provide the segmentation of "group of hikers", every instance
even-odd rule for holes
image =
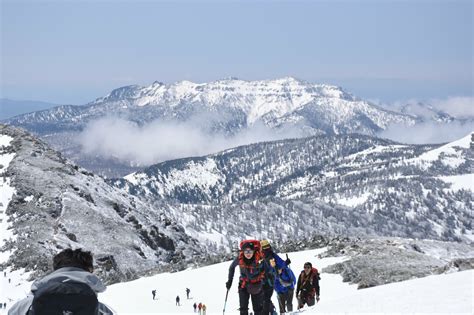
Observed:
[[[277,291],[280,313],[291,312],[293,308],[292,300],[296,283],[296,295],[299,310],[305,305],[312,306],[319,300],[320,292],[319,283],[320,277],[317,269],[309,262],[304,264],[304,269],[298,277],[298,281],[289,266],[291,262],[287,255],[285,260],[275,253],[267,240],[245,240],[240,243],[239,254],[231,264],[226,284],[227,294],[232,286],[236,266],[239,266],[240,272],[238,289],[240,308],[240,314],[248,314],[249,301],[251,298],[254,315],[271,314],[273,306],[271,299],[273,291]],[[7,314],[12,315],[41,314],[83,314],[113,315],[112,310],[104,304],[98,301],[97,294],[105,291],[106,287],[94,273],[92,252],[69,248],[62,251],[53,257],[53,272],[34,282],[31,287],[31,294],[14,304]],[[193,303],[194,312],[197,308],[201,315],[206,315],[206,305]],[[156,290],[152,290],[153,299],[156,295]],[[188,299],[190,291],[187,287],[186,292]],[[178,295],[176,303],[180,304]]]
[[[200,302],[199,304],[194,303],[193,306],[194,311],[195,313],[197,312],[201,315],[206,315],[207,306],[204,304]]]
[[[297,281],[293,272],[290,268],[291,260],[287,257],[285,261],[277,254],[273,250],[268,240],[245,240],[240,242],[240,249],[238,257],[235,258],[229,268],[228,280],[226,283],[227,292],[231,289],[236,266],[239,266],[240,272],[238,290],[241,315],[248,314],[249,307],[249,301],[251,298],[253,311],[255,315],[265,315],[272,314],[273,310],[273,306],[271,299],[274,290],[276,291],[279,305],[280,313],[284,313],[293,311],[293,298],[295,285],[296,283],[296,296],[298,304],[298,309],[303,308],[305,304],[312,307],[320,298],[320,291],[319,282],[320,278],[318,270],[312,266],[311,262],[306,262],[302,271],[299,276]]]

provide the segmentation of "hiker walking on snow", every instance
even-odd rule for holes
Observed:
[[[194,312],[195,314],[197,309],[197,305],[195,302],[193,305]]]
[[[154,299],[155,301],[156,291],[157,290],[152,290],[153,301]]]
[[[253,310],[256,315],[263,315],[263,309],[264,296],[263,287],[263,283],[266,273],[273,273],[272,269],[263,258],[259,240],[245,240],[240,243],[240,249],[239,256],[234,260],[229,268],[228,280],[226,284],[227,291],[231,288],[236,266],[239,266],[240,272],[238,291],[239,295],[240,311],[240,315],[247,315],[249,308],[248,309],[249,300],[251,297]]]
[[[275,281],[276,273],[277,268],[282,268],[290,264],[291,262],[288,258],[285,262],[281,257],[274,252],[268,240],[261,240],[260,243],[265,261],[272,269],[272,273],[266,273],[263,285],[264,296],[263,307],[263,314],[267,315],[271,313],[271,304],[272,306],[271,298],[273,294]]]
[[[180,299],[179,294],[176,298],[176,305],[179,306],[180,306]]]
[[[202,315],[206,315],[206,312],[207,308],[205,304],[203,304],[202,307]]]
[[[189,299],[190,289],[188,288],[186,288],[186,291],[187,299]]]
[[[282,268],[277,268],[277,274],[275,282],[275,289],[277,293],[278,300],[280,313],[293,312],[293,306],[292,302],[294,293],[294,289],[296,281],[296,278],[289,266],[285,266]]]
[[[201,314],[202,307],[202,303],[200,302],[198,306],[199,314]]]
[[[97,293],[106,291],[106,287],[102,283],[99,278],[92,274],[93,270],[93,257],[91,253],[77,249],[73,250],[69,248],[62,251],[53,257],[53,272],[34,282],[31,287],[32,294],[15,304],[8,312],[9,315],[23,315],[31,312],[35,314],[64,314],[63,310],[69,310],[69,313],[80,314],[102,314],[113,315],[112,311],[97,300]],[[6,309],[6,302],[4,306]]]
[[[296,293],[298,301],[298,309],[302,308],[306,303],[308,306],[312,306],[315,304],[315,300],[319,302],[320,298],[320,290],[319,283],[320,277],[317,269],[312,267],[312,265],[309,261],[304,264],[304,269],[299,276],[298,280]]]

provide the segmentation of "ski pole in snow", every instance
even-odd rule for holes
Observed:
[[[228,296],[229,289],[227,289],[225,300],[225,302],[223,310],[223,315],[225,314],[225,310]]]

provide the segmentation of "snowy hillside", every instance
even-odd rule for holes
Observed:
[[[286,241],[288,235],[300,237],[314,233],[331,234],[392,236],[472,241],[474,165],[473,137],[471,133],[462,139],[446,145],[404,145],[385,140],[358,135],[321,136],[255,144],[232,149],[204,157],[182,159],[161,163],[121,179],[109,181],[130,193],[151,203],[165,200],[177,203],[168,209],[170,217],[181,218],[183,225],[191,235],[226,247],[229,237],[233,240],[254,233],[280,241]],[[262,218],[243,224],[256,213],[265,213]],[[305,224],[309,219],[312,224]]]
[[[109,283],[135,278],[139,275],[160,270],[178,269],[186,266],[188,261],[200,260],[206,252],[196,240],[188,236],[180,225],[167,217],[161,209],[153,207],[108,185],[103,179],[73,164],[51,149],[43,142],[20,130],[1,125],[0,130],[0,213],[0,262],[2,269],[17,270],[42,274],[49,270],[51,258],[58,250],[69,247],[83,247],[95,254],[99,274]]]
[[[305,261],[311,261],[321,272],[321,301],[312,308],[305,308],[307,314],[320,314],[391,313],[442,313],[471,314],[473,309],[472,295],[474,274],[472,270],[431,276],[424,278],[400,282],[357,291],[356,286],[343,283],[341,276],[324,272],[324,268],[332,264],[343,261],[345,257],[320,259],[316,257],[325,250],[320,249],[292,253],[288,253],[292,261],[291,267],[298,275]],[[175,273],[167,273],[109,286],[105,292],[98,299],[110,306],[119,314],[193,314],[192,304],[201,302],[207,305],[207,314],[222,314],[226,290],[225,285],[230,261],[197,269],[191,269]],[[18,290],[11,291],[6,279],[2,277],[0,283],[3,292],[8,292],[7,299],[9,307],[15,301],[25,296],[31,284],[25,283],[17,284],[17,278],[12,280]],[[226,307],[226,314],[238,314],[238,298],[235,279],[234,284],[230,291]],[[190,299],[186,300],[185,288],[191,288]],[[181,299],[181,306],[175,306],[175,299],[178,294]],[[150,292],[157,289],[157,299],[153,300]],[[272,302],[277,305],[275,293]]]

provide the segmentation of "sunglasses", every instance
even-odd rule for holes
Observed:
[[[254,252],[254,251],[250,249],[246,249],[242,252],[244,252],[244,254],[253,254]]]

